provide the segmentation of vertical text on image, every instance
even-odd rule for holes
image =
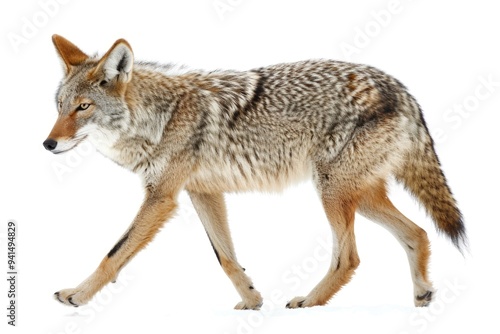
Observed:
[[[18,231],[16,222],[12,221],[8,221],[7,226],[6,242],[7,246],[7,294],[8,299],[7,306],[7,321],[8,325],[15,326],[17,321],[18,313],[17,297],[18,289],[17,291],[18,271],[17,248],[17,239]]]

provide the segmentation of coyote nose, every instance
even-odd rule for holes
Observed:
[[[50,138],[43,142],[43,147],[44,145],[45,149],[51,151],[55,149],[57,145],[57,141],[54,140]]]

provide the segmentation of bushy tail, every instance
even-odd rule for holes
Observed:
[[[415,143],[413,149],[407,154],[403,168],[396,173],[396,179],[404,185],[422,204],[435,223],[437,230],[446,234],[457,248],[462,252],[467,248],[467,237],[462,215],[452,194],[442,170],[437,156],[434,149],[433,142],[425,126],[420,129],[424,139]]]

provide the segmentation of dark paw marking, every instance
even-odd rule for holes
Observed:
[[[424,294],[416,297],[416,299],[419,301],[424,301],[422,300],[429,301],[429,303],[432,299],[433,293],[432,291],[428,291]]]
[[[72,297],[69,297],[68,300],[68,302],[72,305],[76,307],[80,306],[76,304],[72,301]]]
[[[61,303],[64,304],[66,304],[65,301],[62,300],[60,296],[60,292],[55,292],[57,293],[54,293],[55,298]],[[77,305],[77,304],[73,302],[72,297],[71,295],[67,300],[69,303],[75,307],[79,307],[79,305]]]
[[[263,302],[260,303],[256,305],[257,306],[251,307],[246,305],[241,309],[244,310],[258,310],[262,307],[263,303]]]
[[[60,296],[59,292],[58,292],[54,293],[55,298],[59,301],[59,302],[64,303],[60,298]]]
[[[298,302],[297,306],[298,308],[302,308],[303,306],[304,301],[305,303],[305,299],[303,300],[299,302]],[[289,302],[286,304],[286,308],[290,309],[294,307],[291,306],[291,302]]]

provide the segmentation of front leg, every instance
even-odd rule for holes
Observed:
[[[224,199],[222,194],[202,194],[190,191],[189,195],[201,221],[204,226],[210,241],[221,266],[233,284],[242,299],[235,307],[235,309],[251,309],[258,310],[262,305],[263,300],[260,293],[256,290],[250,278],[245,274],[244,270],[237,261],[228,225]]]
[[[75,288],[71,289],[66,289],[59,291],[54,294],[55,299],[66,305],[75,307],[86,304],[92,297],[108,283],[116,279],[119,270],[143,248],[152,240],[154,236],[166,221],[172,216],[176,206],[173,194],[157,191],[149,191],[146,195],[145,200],[131,226],[104,258],[94,273]]]

